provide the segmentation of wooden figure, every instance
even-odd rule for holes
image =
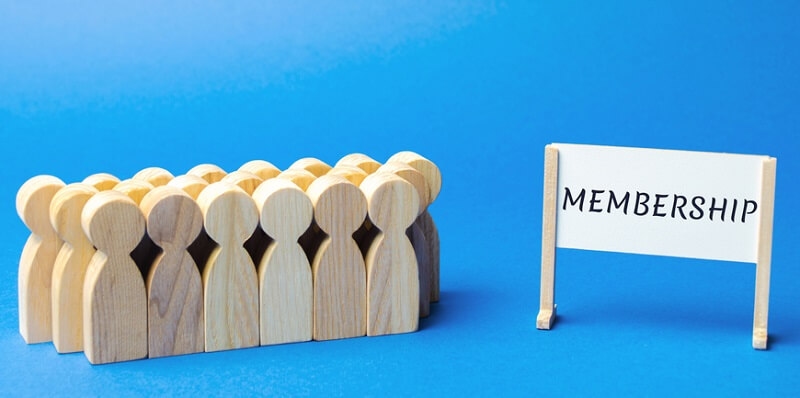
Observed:
[[[311,173],[316,177],[319,177],[326,174],[330,169],[331,171],[331,166],[320,160],[312,157],[300,159],[293,163],[289,168],[291,170],[297,169],[309,171]]]
[[[360,189],[342,177],[325,175],[317,179],[309,186],[307,193],[314,206],[314,218],[320,229],[328,235],[317,250],[313,258],[312,267],[314,294],[314,330],[313,335],[315,340],[324,340],[363,336],[366,331],[366,277],[364,260],[352,236],[353,232],[362,224],[366,216],[367,204],[363,194]]]
[[[368,176],[367,172],[360,168],[355,166],[347,165],[337,165],[337,166],[328,171],[327,175],[339,176],[343,177],[355,185],[360,186],[361,182]]]
[[[224,177],[222,181],[231,183],[238,186],[245,191],[248,195],[252,195],[255,190],[263,181],[263,179],[253,173],[246,171],[237,170],[232,172]]]
[[[58,353],[83,352],[83,285],[87,268],[96,251],[83,230],[81,224],[81,213],[87,201],[99,191],[88,184],[69,184],[57,192],[50,205],[50,218],[52,226],[64,242],[55,260],[52,275],[52,317],[53,343]]]
[[[61,180],[52,176],[41,175],[31,178],[21,186],[16,197],[16,205],[17,213],[31,232],[22,252],[18,270],[19,320],[20,333],[28,344],[52,341],[52,303],[51,288],[53,265],[63,243],[50,223],[49,210],[53,198],[59,190],[65,186]]]
[[[413,248],[406,234],[406,230],[414,223],[419,211],[419,196],[412,185],[402,178],[390,173],[375,173],[366,178],[361,186],[368,203],[368,215],[373,224],[380,232],[370,247],[366,258],[367,280],[367,335],[372,336],[417,331],[420,306],[419,294],[420,294],[418,266]]]
[[[83,183],[90,185],[94,187],[99,191],[104,191],[112,189],[121,181],[118,178],[110,174],[106,173],[98,173],[92,175],[85,178],[82,182]]]
[[[162,186],[168,184],[175,177],[168,170],[158,167],[150,167],[142,170],[136,173],[131,179],[136,180],[144,181],[149,183],[155,187]]]
[[[196,166],[189,170],[186,174],[190,175],[194,175],[202,178],[210,184],[221,181],[227,173],[223,169],[216,165],[212,164],[201,164]]]
[[[258,211],[252,198],[238,186],[224,182],[210,184],[200,195],[197,201],[203,213],[205,229],[208,234],[218,245],[212,252],[203,271],[205,332],[205,348],[206,352],[257,346],[259,343],[258,286],[256,268],[243,245],[258,225]]]
[[[196,200],[199,195],[209,184],[205,179],[194,175],[188,175],[177,176],[166,185],[178,188],[182,190],[194,199]]]
[[[311,223],[313,216],[313,208],[310,199],[299,187],[287,180],[281,179],[272,179],[265,182],[258,188],[253,196],[259,210],[261,227],[273,240],[260,262],[258,270],[260,299],[260,335],[261,345],[308,341],[312,339],[313,313],[313,292],[311,267],[304,251],[298,243],[299,238]]]
[[[99,364],[138,359],[147,357],[147,307],[144,281],[130,254],[143,237],[145,230],[145,220],[138,206],[128,196],[112,190],[98,193],[88,200],[82,211],[82,228],[97,250],[90,263],[86,272],[83,291],[83,315],[84,351],[91,364]]]
[[[339,166],[344,165],[354,166],[360,168],[366,172],[367,174],[371,174],[377,171],[381,164],[370,157],[364,154],[358,153],[350,154],[345,156],[338,161],[335,166]]]
[[[282,171],[273,165],[273,164],[263,160],[254,160],[246,163],[239,168],[239,170],[249,172],[254,174],[260,177],[264,181],[268,180],[275,177]]]
[[[440,243],[438,230],[427,208],[418,218],[416,221],[424,232],[428,244],[431,274],[431,302],[438,302],[440,293],[439,280],[440,282]],[[429,190],[429,204],[434,202],[440,193],[442,182],[442,178],[440,170],[434,163],[418,154],[408,151],[404,151],[396,154],[389,158],[388,162],[397,161],[405,163],[418,170],[425,176]]]
[[[123,193],[134,201],[137,205],[141,203],[143,197],[153,189],[156,187],[152,184],[143,180],[130,179],[122,181],[112,188],[114,190]]]
[[[287,169],[277,176],[276,178],[286,179],[294,183],[304,191],[306,191],[309,186],[317,177],[309,171],[300,169]]]
[[[420,223],[414,222],[408,229],[406,233],[413,246],[419,270],[420,300],[420,317],[426,317],[430,315],[431,275],[430,251],[428,245],[425,235]],[[426,210],[429,203],[429,190],[425,177],[418,171],[405,163],[394,161],[390,161],[381,166],[376,173],[386,172],[394,174],[408,181],[415,189],[418,195],[420,204],[418,213],[416,219]]]
[[[148,351],[150,357],[157,357],[200,352],[204,351],[205,342],[204,335],[202,280],[197,266],[187,250],[188,246],[196,239],[203,226],[203,216],[198,204],[187,194],[178,188],[169,186],[163,186],[155,189],[145,196],[141,204],[141,208],[147,221],[147,231],[151,239],[162,251],[156,258],[147,276],[148,328]]]

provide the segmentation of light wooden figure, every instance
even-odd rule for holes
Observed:
[[[204,217],[205,231],[219,245],[212,252],[203,271],[205,334],[205,346],[206,352],[257,346],[259,342],[258,287],[256,268],[243,245],[258,225],[258,211],[252,198],[238,186],[224,182],[210,184],[200,195],[198,201]]]
[[[119,178],[107,173],[99,173],[88,176],[81,182],[90,185],[94,187],[99,191],[104,191],[112,189],[120,182]]]
[[[407,229],[406,234],[410,240],[415,253],[419,271],[420,299],[420,317],[426,317],[430,315],[431,266],[430,257],[430,252],[426,238],[420,223],[415,222]],[[376,173],[386,172],[394,174],[408,181],[414,188],[418,195],[420,204],[418,213],[416,219],[426,210],[429,203],[429,196],[430,192],[425,177],[417,170],[405,163],[394,161],[390,161],[381,166]]]
[[[272,163],[262,160],[254,160],[246,163],[241,166],[238,170],[250,172],[258,176],[265,181],[275,177],[282,171],[276,167]]]
[[[140,204],[145,195],[156,187],[152,184],[143,180],[130,179],[122,181],[115,185],[112,189],[122,193],[132,199],[135,203]]]
[[[355,185],[360,186],[361,182],[368,176],[367,172],[360,168],[355,166],[349,165],[337,165],[337,166],[328,171],[326,175],[330,175],[343,177]]]
[[[209,184],[205,179],[194,175],[186,175],[179,176],[170,181],[167,185],[181,189],[195,200],[197,199],[199,195]]]
[[[292,170],[295,169],[305,170],[308,171],[314,175],[315,177],[319,177],[326,174],[330,169],[331,171],[331,166],[320,160],[312,157],[299,159],[288,168]]]
[[[50,223],[49,208],[54,196],[65,185],[59,178],[43,175],[31,178],[21,186],[16,197],[16,211],[31,233],[22,251],[18,271],[19,321],[19,330],[25,341],[29,344],[52,341],[52,296],[51,288],[53,267],[57,256],[63,243]]]
[[[414,250],[406,234],[406,230],[414,223],[419,211],[419,196],[410,183],[394,174],[377,172],[366,178],[361,186],[368,203],[368,215],[373,224],[380,232],[370,247],[366,257],[367,281],[367,336],[373,336],[417,331],[419,321],[420,293],[418,267]]]
[[[203,226],[203,216],[198,204],[185,192],[175,187],[163,186],[155,189],[145,196],[141,204],[141,208],[147,221],[147,231],[151,239],[162,251],[156,258],[149,272],[146,283],[148,308],[148,351],[150,357],[157,357],[200,352],[204,351],[205,343],[204,334],[202,280],[197,266],[187,250],[188,246],[196,239]]]
[[[301,169],[288,169],[279,174],[276,178],[288,180],[294,183],[304,191],[306,191],[310,185],[317,177],[309,171]]]
[[[50,205],[50,218],[52,226],[64,242],[55,260],[52,276],[53,343],[58,353],[66,353],[83,351],[83,285],[87,268],[96,251],[83,230],[81,224],[81,216],[83,208],[90,198],[99,192],[89,184],[69,184],[60,190],[54,197]]]
[[[364,260],[352,236],[354,232],[363,222],[366,216],[367,204],[363,194],[358,187],[341,177],[327,175],[317,179],[309,186],[307,193],[314,207],[314,218],[320,229],[328,235],[321,244],[313,258],[312,267],[314,294],[314,328],[313,335],[315,340],[326,340],[362,336],[366,333],[366,274]]]
[[[260,340],[262,345],[307,341],[312,340],[313,312],[313,291],[311,267],[304,251],[298,243],[299,238],[311,224],[313,216],[313,208],[310,199],[299,187],[289,181],[281,179],[272,179],[265,182],[258,188],[253,196],[259,209],[261,227],[273,241],[262,258],[258,268],[260,303]]]
[[[438,302],[440,294],[440,240],[438,230],[434,221],[427,208],[418,218],[416,222],[423,229],[428,244],[429,254],[431,265],[431,302]],[[409,151],[404,151],[396,154],[389,158],[388,162],[398,161],[407,164],[421,172],[425,176],[427,184],[429,188],[429,203],[433,203],[439,195],[442,184],[442,177],[440,169],[434,163],[420,155]]]
[[[224,177],[221,181],[228,182],[238,186],[245,191],[248,195],[252,195],[256,189],[264,180],[258,176],[250,172],[238,170],[230,173]]]
[[[338,161],[335,166],[339,166],[344,165],[354,166],[360,168],[366,172],[367,174],[371,174],[377,171],[381,164],[367,155],[359,153],[355,153],[353,154],[349,154],[345,156]]]
[[[139,180],[147,182],[151,184],[155,187],[162,186],[168,184],[174,177],[172,173],[165,169],[158,167],[150,167],[141,170],[135,174],[132,178],[134,180]]]
[[[82,228],[97,250],[90,263],[85,276],[82,302],[83,310],[84,352],[92,365],[138,359],[147,357],[147,307],[144,281],[130,254],[145,234],[145,220],[138,206],[127,196],[117,191],[104,191],[93,196],[86,204],[82,212]]]
[[[210,184],[221,181],[227,173],[223,169],[216,165],[212,164],[201,164],[196,166],[189,170],[186,174],[190,175],[194,175],[202,178]]]

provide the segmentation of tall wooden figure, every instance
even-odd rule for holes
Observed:
[[[82,212],[82,225],[84,231],[97,250],[88,267],[84,282],[83,309],[84,351],[91,364],[109,363],[143,358],[147,356],[147,310],[145,285],[137,266],[130,254],[142,239],[145,233],[145,219],[136,203],[124,194],[113,190],[98,193],[87,202]]]
[[[352,235],[361,225],[366,217],[367,207],[366,200],[360,189],[342,177],[325,175],[315,180],[306,191],[314,207],[314,218],[320,229],[327,234],[314,256],[312,266],[314,294],[314,340],[327,340],[363,336],[366,332],[366,275],[364,259]]]
[[[177,187],[162,186],[153,190],[142,199],[141,208],[146,218],[148,235],[162,250],[150,267],[147,279],[148,321],[148,349],[150,357],[157,357],[202,352],[205,345],[204,332],[202,282],[199,269],[187,250],[188,246],[198,237],[203,225],[203,215],[195,200]]]
[[[64,242],[55,261],[52,278],[53,342],[58,353],[66,353],[83,351],[83,286],[87,268],[96,251],[83,230],[81,224],[81,214],[85,205],[91,197],[98,193],[97,189],[87,184],[69,184],[61,189],[54,197],[50,206],[51,223]]]
[[[361,184],[361,188],[367,198],[369,215],[374,227],[380,230],[370,247],[366,257],[367,277],[367,335],[372,336],[417,331],[419,319],[419,297],[420,293],[418,267],[414,250],[406,234],[406,230],[410,227],[418,215],[419,207],[419,197],[413,186],[403,178],[390,173],[376,173],[367,177]]]
[[[225,182],[219,182],[210,184],[200,195],[198,201],[204,217],[205,230],[218,246],[214,248],[203,271],[205,334],[205,348],[207,352],[250,347],[259,345],[258,283],[255,265],[243,245],[258,225],[258,211],[252,198],[238,186]]]
[[[25,341],[29,344],[52,341],[52,309],[51,280],[54,263],[63,241],[58,237],[50,222],[49,209],[52,199],[65,184],[57,177],[41,175],[31,178],[21,186],[16,198],[16,209],[21,219],[32,232],[25,245],[20,258],[18,273],[19,319],[19,330]]]
[[[260,340],[262,345],[307,341],[312,340],[313,312],[313,291],[311,267],[304,251],[297,241],[310,225],[313,217],[313,206],[307,195],[291,181],[280,179],[271,179],[260,185],[253,196],[259,209],[261,226],[264,231],[273,240],[260,262],[258,269],[260,300]]]

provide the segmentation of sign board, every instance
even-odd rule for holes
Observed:
[[[762,156],[568,144],[550,144],[546,149],[543,231],[542,286],[542,305],[536,327],[548,330],[554,319],[554,307],[552,300],[555,247],[757,263],[756,320],[754,324],[754,348],[766,348],[766,318],[768,297],[775,173],[775,158]]]

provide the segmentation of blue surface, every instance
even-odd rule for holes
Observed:
[[[177,2],[0,2],[0,160],[3,237],[0,254],[0,395],[198,395],[233,392],[239,395],[488,395],[726,395],[791,396],[800,394],[800,276],[796,204],[800,116],[799,6],[796,2],[636,1],[596,2],[411,2],[296,2],[292,5],[242,2],[238,4]],[[443,192],[431,209],[442,237],[442,298],[417,334],[298,344],[91,367],[82,354],[57,355],[51,344],[25,345],[17,331],[16,265],[28,232],[13,211],[15,191],[28,177],[45,172],[73,182],[101,170],[124,178],[147,166],[162,166],[179,175],[198,163],[213,162],[229,170],[258,157],[284,168],[300,157],[314,156],[331,163],[349,152],[363,152],[381,160],[404,148],[414,150],[439,163],[444,175]],[[566,250],[558,251],[557,301],[560,317],[554,331],[537,331],[543,146],[552,141],[762,154],[778,157],[778,171],[768,352],[751,349],[754,265]]]

